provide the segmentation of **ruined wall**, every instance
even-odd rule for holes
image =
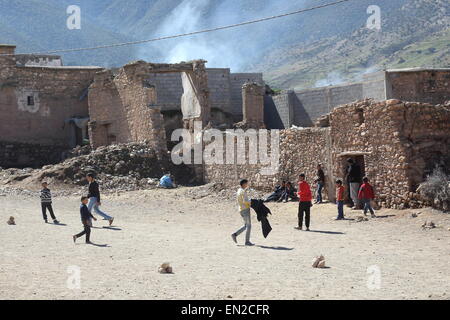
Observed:
[[[408,69],[404,70],[391,70],[386,73],[386,82],[388,98],[393,99],[397,99],[405,101],[412,101],[435,104],[445,103],[443,102],[450,100],[450,69],[439,69],[421,70]]]
[[[211,108],[216,111],[220,110],[224,113],[234,115],[234,122],[242,120],[242,95],[241,97],[242,86],[247,80],[263,83],[262,77],[262,73],[235,74],[230,73],[230,68],[206,68],[208,79],[208,85],[210,93]],[[158,93],[158,99],[157,104],[162,112],[176,110],[181,110],[181,97],[183,93],[183,88],[181,74],[177,73],[154,73],[148,75],[148,82],[155,86]]]
[[[0,112],[2,116],[0,120],[0,136],[3,141],[68,146],[70,139],[70,128],[65,122],[68,118],[79,117],[88,117],[88,102],[85,96],[88,88],[94,77],[95,72],[101,69],[95,68],[40,67],[16,67],[11,77],[1,80],[0,95]]]
[[[240,180],[246,178],[250,180],[252,187],[264,190],[270,192],[274,186],[278,184],[283,180],[290,181],[296,185],[298,180],[298,175],[302,173],[306,174],[308,182],[314,187],[314,181],[316,174],[317,163],[322,163],[327,179],[328,184],[332,181],[329,175],[331,172],[329,148],[325,147],[329,144],[329,128],[308,128],[304,129],[292,129],[280,131],[280,155],[279,170],[273,175],[262,175],[260,169],[268,165],[255,164],[253,165],[224,164],[216,165],[205,165],[205,182],[219,182],[228,187],[233,187],[237,188]],[[334,191],[327,183],[327,192],[331,190],[331,196]],[[235,158],[237,155],[237,147],[235,147]]]
[[[159,155],[165,153],[167,147],[165,143],[166,139],[163,123],[163,117],[159,109],[155,108],[156,96],[156,89],[147,81],[148,75],[147,64],[139,62],[127,65],[120,69],[117,75],[113,76],[110,71],[99,73],[89,91],[90,130],[90,138],[93,148],[114,143],[143,142],[147,141]]]
[[[422,103],[404,103],[398,100],[391,100],[379,102],[371,100],[365,100],[354,103],[340,106],[330,114],[330,127],[280,130],[280,165],[278,173],[269,177],[260,174],[261,165],[205,165],[205,180],[222,183],[229,187],[237,187],[239,179],[248,178],[254,187],[268,191],[281,180],[296,182],[300,173],[305,173],[308,181],[313,185],[317,164],[322,163],[326,176],[326,192],[329,199],[334,201],[334,182],[337,178],[344,179],[347,158],[352,158],[362,163],[364,172],[370,179],[375,188],[377,196],[376,202],[379,206],[396,208],[419,207],[426,204],[415,191],[419,183],[423,181],[437,163],[447,169],[450,165],[450,105],[441,105],[435,106]]]
[[[404,103],[398,100],[391,100],[380,102],[365,101],[343,106],[335,109],[330,118],[331,126],[331,135],[333,172],[335,177],[342,177],[342,170],[346,158],[356,155],[364,156],[365,172],[376,188],[378,204],[384,207],[402,208],[407,207],[417,207],[423,205],[415,191],[419,183],[423,181],[426,175],[438,163],[449,163],[450,111],[447,107],[412,103]]]
[[[243,116],[242,107],[243,102],[242,97],[242,86],[247,82],[255,82],[260,84],[264,84],[263,77],[262,73],[231,73],[230,76],[231,101],[231,112],[235,117],[235,122],[241,121]]]
[[[265,128],[264,119],[264,103],[265,87],[257,83],[253,82],[247,82],[242,86],[243,112],[243,119],[242,124],[248,128],[252,128],[257,129]]]

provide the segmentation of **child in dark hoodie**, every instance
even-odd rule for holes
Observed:
[[[86,235],[86,244],[91,244],[90,240],[91,226],[92,224],[91,219],[97,220],[90,212],[88,209],[87,205],[88,201],[88,197],[82,197],[81,200],[80,212],[81,218],[82,223],[84,227],[84,230],[78,234],[73,236],[73,241],[76,242],[76,239],[84,235]]]
[[[366,215],[369,210],[372,218],[376,217],[373,209],[371,206],[371,202],[375,197],[375,193],[373,188],[369,182],[369,179],[366,177],[363,178],[363,183],[359,189],[358,198],[362,203],[364,207],[364,215]]]

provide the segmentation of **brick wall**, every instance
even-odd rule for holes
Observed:
[[[446,101],[450,100],[450,69],[424,70],[417,70],[411,69],[413,70],[388,71],[386,76],[387,82],[386,87],[387,85],[388,98],[406,101],[412,101],[436,104],[444,103]]]

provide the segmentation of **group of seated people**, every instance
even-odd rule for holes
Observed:
[[[297,191],[297,189],[293,186],[291,182],[282,181],[281,184],[276,186],[273,193],[268,196],[264,201],[265,202],[272,202],[270,201],[279,202],[287,202],[290,200],[294,201],[298,200]]]

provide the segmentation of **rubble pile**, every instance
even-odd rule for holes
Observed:
[[[26,180],[32,182],[50,181],[64,183],[70,185],[83,185],[87,184],[85,177],[87,173],[93,172],[102,185],[102,189],[127,191],[155,187],[161,176],[170,171],[177,181],[186,183],[193,182],[194,176],[186,166],[174,166],[169,159],[159,159],[153,149],[142,143],[129,143],[101,147],[89,152],[89,148],[83,147],[72,150],[69,158],[58,164],[45,166],[41,169],[0,169],[0,179],[6,184]]]

